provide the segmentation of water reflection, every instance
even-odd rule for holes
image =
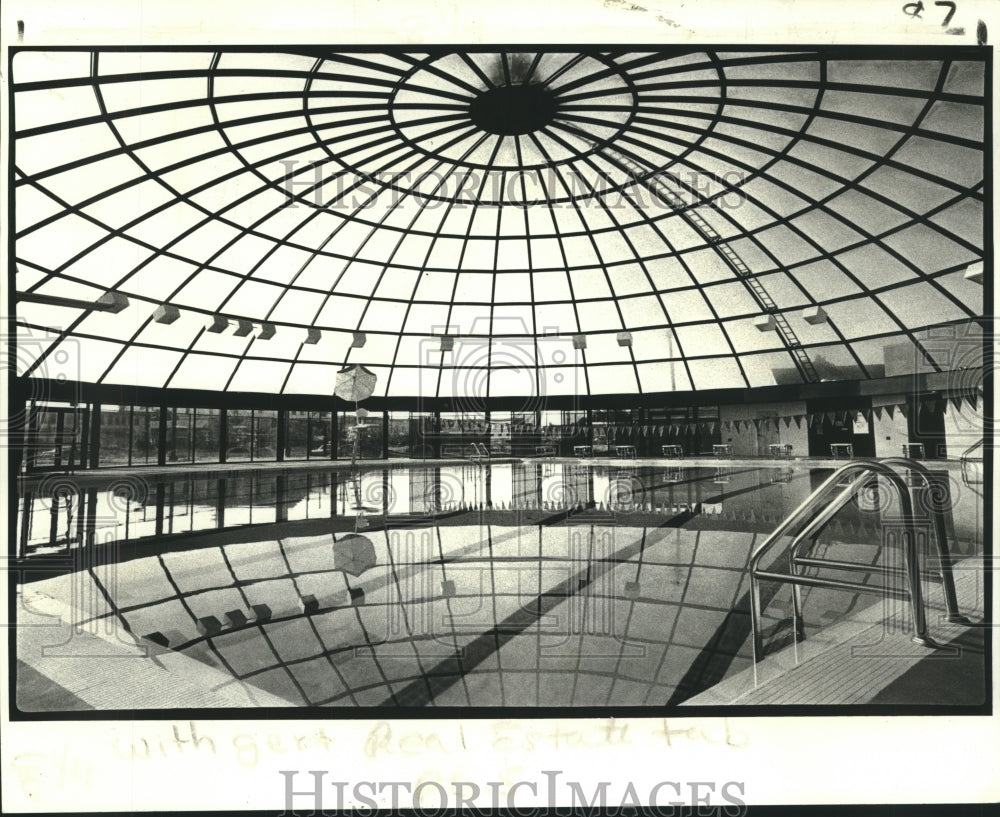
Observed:
[[[449,515],[477,514],[479,522],[536,523],[555,525],[604,524],[643,524],[694,527],[726,526],[731,529],[771,532],[829,473],[829,469],[798,469],[791,467],[628,468],[552,462],[527,462],[502,464],[386,468],[361,472],[354,477],[340,471],[250,471],[211,476],[179,473],[144,479],[138,474],[112,480],[93,475],[74,479],[63,475],[21,480],[18,525],[18,552],[22,558],[69,551],[92,542],[131,542],[239,529],[250,526],[330,521],[334,529],[341,529],[362,510],[371,524],[393,527],[420,524]],[[874,535],[877,509],[862,505],[849,508],[834,522],[856,537]]]

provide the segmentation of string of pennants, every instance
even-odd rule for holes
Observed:
[[[601,424],[608,434],[618,438],[667,437],[700,432],[714,433],[719,428],[739,432],[753,427],[757,431],[773,429],[790,428],[793,423],[800,429],[829,422],[854,423],[860,416],[869,422],[874,418],[893,418],[898,414],[905,418],[912,409],[906,399],[874,397],[872,408],[795,413],[770,417],[675,423]],[[556,436],[582,434],[586,432],[586,423],[546,425],[540,428],[530,425],[501,422],[468,421],[441,418],[435,423],[431,420],[428,425],[444,432],[502,435],[513,434]],[[982,387],[952,391],[941,396],[920,401],[917,410],[923,414],[940,414],[951,407],[960,412],[964,403],[977,410],[982,396]]]

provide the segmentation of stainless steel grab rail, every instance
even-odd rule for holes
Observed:
[[[960,614],[954,582],[953,565],[943,513],[932,505],[928,510],[934,527],[935,542],[938,555],[937,573],[932,577],[941,580],[947,611],[947,620],[952,623],[971,624],[968,618]],[[874,565],[800,556],[804,543],[814,547],[823,525],[834,515],[826,510],[795,537],[790,547],[789,568],[795,574],[799,568],[808,567],[827,568],[836,570],[869,572],[874,569]],[[893,457],[880,460],[881,464],[905,468],[910,473],[920,477],[924,488],[933,495],[938,488],[931,478],[931,471],[923,464],[910,458]],[[801,613],[802,609],[800,585],[793,585],[793,620],[797,634],[804,638]],[[895,574],[905,574],[905,569],[884,566],[879,569],[884,573]],[[874,475],[865,475],[860,480],[862,489]]]
[[[926,618],[923,602],[911,497],[908,488],[897,472],[887,463],[890,462],[852,461],[838,469],[788,516],[784,522],[754,551],[749,562],[751,614],[754,659],[756,663],[764,658],[760,579],[792,584],[793,600],[796,628],[801,620],[801,601],[799,587],[804,586],[848,589],[857,592],[876,592],[909,599],[914,626],[913,642],[935,649],[940,646],[928,637]],[[903,552],[906,589],[887,585],[870,585],[798,574],[793,563],[788,574],[760,570],[760,562],[769,549],[795,525],[806,523],[793,540],[792,549],[808,538],[817,536],[839,510],[852,499],[861,488],[880,475],[894,488],[899,499],[903,526]],[[829,497],[838,487],[843,489],[831,501]],[[846,476],[852,478],[846,488],[842,485]]]
[[[972,624],[968,618],[960,614],[955,587],[953,567],[954,561],[950,550],[943,510],[932,505],[927,509],[934,525],[936,546],[938,557],[938,569],[945,597],[948,621],[953,623]],[[931,472],[927,466],[912,459],[900,457],[893,457],[880,460],[883,464],[905,468],[921,477],[933,504],[935,494],[942,489],[931,480]]]

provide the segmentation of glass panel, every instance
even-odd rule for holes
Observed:
[[[194,458],[196,462],[219,462],[220,410],[198,408],[196,412],[194,427]]]
[[[286,425],[285,432],[285,449],[284,456],[286,460],[299,460],[306,459],[309,453],[309,412],[303,411],[288,411],[285,420]]]
[[[434,454],[426,444],[427,441],[424,434],[424,426],[431,415],[427,414],[404,412],[390,412],[389,419],[389,458],[425,458]]]
[[[254,410],[253,415],[253,436],[251,450],[252,459],[256,461],[265,460],[276,460],[277,442],[277,410]]]
[[[227,443],[226,458],[227,462],[246,461],[251,460],[251,446],[253,430],[253,411],[244,409],[229,409],[227,413]]]
[[[167,408],[166,463],[189,463],[193,461],[194,432],[194,409],[186,408]]]
[[[100,420],[99,455],[99,463],[101,467],[128,465],[132,419],[132,407],[124,406],[102,406]]]
[[[133,410],[131,456],[131,464],[154,465],[158,462],[159,428],[159,408],[152,406],[135,406]]]
[[[491,441],[490,428],[486,421],[486,412],[441,412],[440,420],[441,457],[459,457],[474,453],[475,446],[484,445],[489,448]]]
[[[31,454],[30,467],[43,470],[74,467],[82,461],[81,439],[83,428],[83,410],[67,406],[47,405],[36,408],[37,424]]]
[[[353,411],[338,413],[338,459],[350,459],[354,456],[360,459],[382,459],[382,412],[370,412],[360,421]]]
[[[607,454],[614,435],[613,424],[613,413],[606,410],[594,410],[592,414],[593,436],[593,446],[592,450],[593,454]]]
[[[492,456],[509,456],[511,452],[511,412],[507,411],[491,412],[490,442],[489,446]]]
[[[309,458],[326,459],[331,458],[332,423],[333,417],[332,413],[327,411],[311,411],[309,415],[309,447],[308,454]]]

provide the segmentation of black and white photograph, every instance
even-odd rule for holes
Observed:
[[[595,8],[650,19],[649,39],[569,41],[550,25],[514,44],[484,30],[467,42],[312,32],[299,44],[261,32],[224,42],[192,35],[33,42],[30,17],[5,33],[6,141],[4,408],[7,675],[3,705],[10,727],[90,734],[126,768],[147,762],[264,766],[273,804],[313,786],[310,771],[256,733],[242,743],[227,731],[251,721],[309,736],[283,739],[318,752],[348,729],[369,760],[426,756],[488,730],[488,749],[558,754],[546,724],[575,724],[566,746],[631,744],[638,733],[725,749],[795,718],[823,726],[907,723],[911,735],[994,721],[993,612],[993,55],[986,23],[939,4],[895,4],[886,13],[899,24],[937,29],[936,39],[788,42],[671,36],[683,19],[609,0]],[[68,791],[95,772],[84,757],[6,748],[4,765],[25,811],[56,765]],[[738,807],[752,801],[751,783],[719,777],[710,802]],[[704,803],[682,782],[686,804]]]

